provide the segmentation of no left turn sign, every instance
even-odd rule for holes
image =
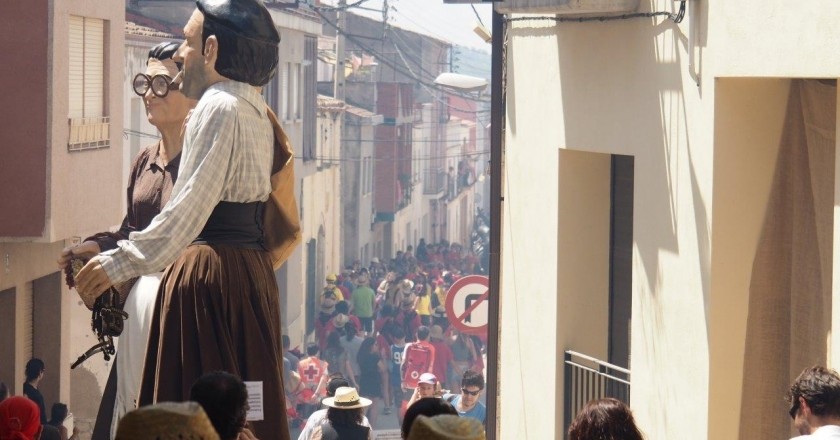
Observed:
[[[451,324],[464,333],[479,334],[486,332],[489,314],[489,278],[481,275],[468,275],[455,282],[450,288],[447,293],[445,306],[447,317]]]

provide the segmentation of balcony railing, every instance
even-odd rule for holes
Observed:
[[[433,168],[428,168],[424,171],[423,186],[424,195],[430,195],[441,194],[445,189],[447,176],[443,167],[435,167]]]
[[[109,117],[90,117],[86,118],[69,118],[69,128],[68,151],[79,151],[93,149],[107,148],[110,144],[110,126]]]
[[[566,351],[564,363],[564,433],[568,431],[568,427],[580,411],[589,400],[611,397],[619,400],[629,405],[630,395],[630,370],[572,351]]]

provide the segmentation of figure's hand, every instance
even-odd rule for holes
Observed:
[[[240,432],[237,438],[237,440],[258,440],[256,436],[247,428],[243,428]]]
[[[69,246],[63,249],[57,261],[59,269],[64,270],[72,258],[84,258],[86,259],[91,258],[101,252],[100,248],[97,242],[93,241],[86,241],[76,245]]]
[[[99,297],[109,288],[113,285],[109,277],[101,265],[99,256],[95,256],[83,267],[76,278],[76,288],[79,295],[89,309],[92,309],[95,301]]]

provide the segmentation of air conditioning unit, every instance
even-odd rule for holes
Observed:
[[[634,12],[638,9],[640,0],[505,0],[494,4],[497,12],[504,13],[553,14],[568,16],[613,15]]]

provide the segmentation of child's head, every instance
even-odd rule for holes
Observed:
[[[401,345],[405,343],[405,339],[406,337],[405,333],[403,329],[399,327],[396,327],[391,331],[393,339],[397,345]]]

